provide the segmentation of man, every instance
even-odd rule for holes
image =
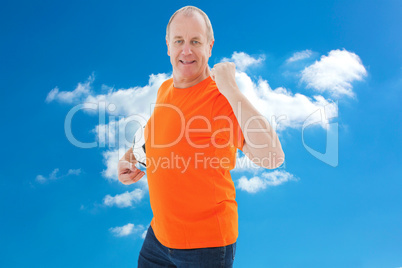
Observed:
[[[266,119],[257,111],[240,91],[235,80],[235,65],[231,63],[219,63],[209,70],[208,63],[214,43],[212,26],[206,14],[196,7],[188,6],[173,13],[167,27],[166,42],[173,70],[173,77],[162,84],[158,92],[155,109],[145,128],[145,133],[147,160],[147,174],[151,206],[154,215],[139,256],[138,267],[232,267],[234,259],[238,231],[237,204],[235,200],[235,189],[229,171],[234,168],[236,157],[236,150],[240,149],[256,164],[269,169],[278,167],[284,162],[284,155],[278,137]],[[119,180],[126,185],[136,182],[146,173],[134,167],[136,161],[130,148],[118,163]]]

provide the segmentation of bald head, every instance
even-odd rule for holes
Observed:
[[[192,16],[197,13],[201,15],[204,21],[205,21],[207,38],[208,42],[210,42],[214,40],[214,36],[212,26],[210,21],[207,15],[200,9],[196,7],[192,6],[186,6],[176,11],[171,17],[168,23],[166,30],[166,40],[169,41],[170,35],[170,26],[173,20],[178,13],[182,14],[186,16]]]

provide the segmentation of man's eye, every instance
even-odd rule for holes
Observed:
[[[182,40],[177,40],[174,42],[178,44],[182,43]]]
[[[199,44],[199,41],[193,41],[194,44]]]

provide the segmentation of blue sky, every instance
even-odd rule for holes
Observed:
[[[3,141],[0,177],[1,219],[0,235],[1,267],[135,267],[145,231],[152,217],[145,179],[136,184],[125,186],[117,181],[115,173],[118,146],[122,144],[112,133],[102,140],[102,129],[116,129],[116,121],[124,126],[129,140],[137,126],[133,124],[124,125],[124,117],[134,113],[145,115],[159,84],[172,74],[164,38],[166,25],[174,11],[185,5],[196,5],[208,14],[214,27],[215,41],[209,66],[226,59],[238,63],[237,81],[264,115],[285,115],[286,119],[279,123],[278,130],[286,157],[284,166],[276,171],[256,169],[246,170],[239,168],[231,173],[237,189],[236,199],[239,206],[239,231],[235,267],[402,267],[402,234],[401,129],[402,72],[401,1],[220,1],[114,1],[3,1],[0,13],[1,28],[0,57],[1,100],[5,114],[1,137]],[[77,141],[99,143],[93,148],[78,148],[66,138],[64,123],[68,113],[75,107],[91,101],[98,104],[115,105],[116,109],[105,113],[105,127],[99,126],[101,111],[78,110],[72,119],[71,130]],[[338,142],[328,159],[314,157],[307,147],[325,154],[326,139],[334,136]],[[325,111],[332,119],[307,127],[302,127],[316,111]]]

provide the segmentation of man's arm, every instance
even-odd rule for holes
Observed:
[[[146,173],[135,167],[135,165],[137,162],[133,153],[132,148],[129,148],[123,157],[119,160],[118,165],[118,178],[121,183],[128,185],[134,183],[140,180],[145,174]]]
[[[216,64],[211,70],[211,77],[216,83],[219,90],[226,98],[230,104],[237,119],[245,138],[245,142],[242,151],[256,164],[265,168],[272,169],[279,167],[284,161],[284,154],[278,137],[276,133],[265,117],[261,115],[249,101],[240,91],[235,80],[235,64],[228,62]],[[241,104],[239,109],[237,104]]]

